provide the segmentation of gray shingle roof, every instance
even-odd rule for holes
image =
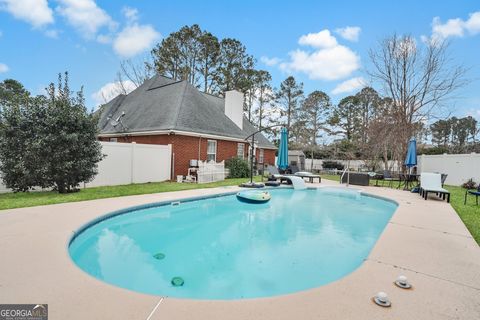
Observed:
[[[185,81],[176,81],[162,76],[156,75],[127,95],[120,95],[113,99],[101,108],[101,114],[99,122],[100,134],[125,133],[165,130],[175,130],[195,133],[216,135],[243,139],[257,130],[245,117],[242,130],[224,114],[225,99],[203,93]],[[273,144],[261,134],[255,136],[259,146],[266,148],[276,148]],[[122,123],[126,128],[126,132],[121,125],[113,126],[109,120],[118,118],[125,111]]]

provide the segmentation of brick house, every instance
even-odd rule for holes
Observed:
[[[162,76],[156,75],[127,95],[120,95],[101,107],[99,125],[99,140],[116,142],[172,145],[172,179],[178,175],[186,175],[189,167],[190,160],[213,160],[217,162],[235,157],[249,158],[251,139],[245,141],[246,137],[257,130],[243,115],[243,94],[236,91],[227,91],[224,98],[201,92],[186,81],[176,81]],[[255,155],[258,165],[274,165],[276,147],[261,134],[255,134]]]

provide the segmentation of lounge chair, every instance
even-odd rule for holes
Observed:
[[[297,165],[289,165],[287,169],[286,169],[284,173],[287,174],[296,174],[294,173],[299,172],[299,169]]]
[[[478,187],[476,188],[478,189],[470,190],[466,190],[465,194],[464,205],[466,204],[467,198],[468,195],[472,195],[476,197],[476,205],[478,205],[478,198],[480,195],[480,183]]]
[[[441,180],[441,174],[431,173],[421,173],[420,180],[420,191],[419,193],[426,201],[429,193],[434,193],[442,198],[444,201],[447,196],[447,202],[450,202],[450,192],[442,187]]]

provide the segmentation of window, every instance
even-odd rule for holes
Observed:
[[[118,140],[115,136],[115,138],[110,138],[109,141],[112,142],[118,142]]]
[[[243,159],[244,159],[244,145],[245,147],[244,143],[238,143],[237,146],[237,157]]]
[[[259,163],[264,163],[264,149],[260,149],[259,154]]]
[[[216,163],[217,142],[218,141],[212,140],[208,140],[207,143],[207,161],[215,161]]]

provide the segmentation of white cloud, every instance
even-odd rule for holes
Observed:
[[[432,32],[434,36],[439,38],[444,39],[451,36],[458,36],[460,37],[464,35],[464,23],[460,18],[454,19],[449,19],[446,23],[442,24],[439,17],[434,17],[432,24]]]
[[[46,36],[51,38],[56,39],[58,38],[58,32],[59,34],[58,30],[52,29],[48,29],[50,30],[46,30],[45,33]]]
[[[480,32],[480,11],[478,11],[470,14],[468,19],[464,20],[460,18],[449,19],[444,23],[442,23],[439,17],[434,17],[432,23],[432,40],[443,40],[449,37],[462,37],[466,35],[474,35]]]
[[[279,64],[280,69],[287,72],[301,72],[307,74],[310,79],[319,80],[336,80],[347,77],[353,72],[360,68],[360,57],[353,51],[349,48],[338,43],[335,37],[331,35],[330,31],[325,29],[317,33],[311,33],[300,37],[299,44],[311,46],[316,49],[310,50],[298,49],[289,53],[290,61]]]
[[[329,32],[328,28],[317,33],[310,33],[306,35],[302,35],[299,40],[298,43],[301,45],[306,45],[318,48],[329,48],[334,47],[338,45],[337,41],[335,37],[331,35],[330,30]]]
[[[51,9],[48,5],[47,0],[0,0],[0,9],[8,12],[13,15],[17,19],[25,21],[29,23],[36,28],[44,26],[50,24],[54,22],[53,13]]]
[[[136,8],[132,8],[127,6],[123,8],[122,11],[124,15],[129,22],[134,22],[138,20],[138,11]]]
[[[471,13],[469,18],[465,23],[465,27],[471,34],[475,34],[480,33],[480,11],[476,11],[478,12]]]
[[[102,27],[107,27],[111,30],[113,30],[117,27],[117,23],[102,9],[98,7],[94,0],[57,0],[61,3],[56,9],[60,14],[66,18],[68,22],[82,34],[82,36],[88,39],[92,39]]]
[[[112,42],[112,37],[110,35],[104,34],[99,34],[96,38],[96,40],[100,43],[104,44],[108,44]]]
[[[113,49],[118,55],[124,58],[130,58],[152,47],[155,41],[161,37],[160,33],[158,33],[152,25],[144,25],[137,23],[139,14],[137,9],[129,7],[125,7],[121,10],[127,21],[125,27],[120,32],[115,35],[114,40],[107,36],[100,35],[97,40],[103,43],[113,42]]]
[[[4,63],[0,63],[0,73],[4,73],[9,71],[9,67],[5,64]]]
[[[113,42],[113,48],[116,53],[122,57],[129,58],[134,56],[152,47],[155,41],[160,38],[160,34],[150,25],[140,25],[136,23],[132,25],[128,25],[119,33],[117,35]]]
[[[281,59],[274,57],[270,58],[266,56],[262,56],[260,59],[260,61],[264,64],[268,66],[274,66],[281,62]]]
[[[332,90],[332,94],[336,95],[342,93],[346,93],[354,91],[366,86],[366,82],[364,78],[360,77],[357,77],[350,79],[343,82],[339,84]]]
[[[347,40],[356,42],[358,41],[361,30],[361,28],[356,26],[354,27],[347,26],[347,27],[342,28],[338,28],[334,31],[337,33],[343,38]]]
[[[108,102],[123,92],[122,87],[129,93],[136,88],[135,84],[130,80],[126,80],[121,83],[119,82],[112,82],[108,83],[103,86],[96,92],[91,95],[93,99],[97,105],[100,105]]]

